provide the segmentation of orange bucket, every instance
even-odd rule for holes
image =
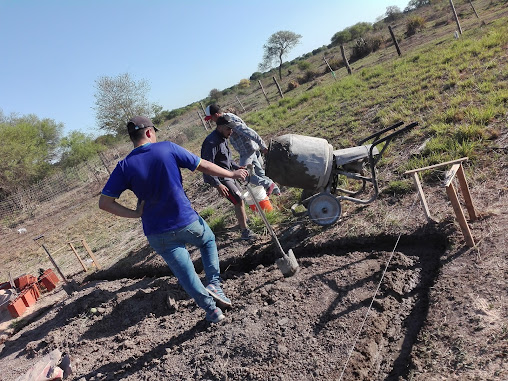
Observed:
[[[265,198],[265,199],[258,202],[262,210],[267,212],[273,210],[273,208],[270,201],[268,197]],[[254,204],[249,204],[250,209],[254,211],[256,211],[256,205]]]

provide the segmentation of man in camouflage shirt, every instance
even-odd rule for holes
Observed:
[[[215,104],[210,104],[205,111],[205,120],[212,120],[217,123],[218,118],[223,118],[227,123],[233,132],[229,139],[231,143],[240,155],[239,165],[242,167],[252,164],[253,168],[253,173],[250,178],[250,183],[256,185],[260,185],[264,187],[268,196],[272,194],[276,195],[280,195],[280,189],[270,178],[266,176],[263,167],[263,159],[260,152],[267,154],[268,148],[264,141],[254,130],[247,126],[243,120],[235,114],[228,112],[222,112],[221,108]]]

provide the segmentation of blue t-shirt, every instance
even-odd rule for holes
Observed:
[[[119,162],[102,190],[102,194],[111,197],[118,198],[124,190],[130,189],[140,200],[145,201],[142,218],[143,228],[145,235],[158,234],[181,228],[190,224],[198,219],[198,214],[193,208],[183,188],[180,168],[186,168],[194,171],[198,166],[201,159],[178,145],[171,142],[159,142],[155,143],[148,143],[133,150],[129,155]]]

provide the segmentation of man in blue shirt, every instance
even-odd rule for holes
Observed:
[[[229,307],[232,303],[224,294],[221,288],[219,263],[215,237],[206,223],[193,208],[183,188],[180,168],[186,168],[192,171],[197,170],[208,175],[236,179],[245,179],[248,173],[245,169],[229,171],[199,157],[171,142],[157,142],[156,134],[158,130],[149,118],[137,116],[128,121],[127,129],[134,148],[125,158],[118,163],[103,189],[99,201],[99,208],[121,217],[142,219],[144,233],[153,249],[164,259],[184,289],[206,313],[206,320],[215,323],[223,319],[224,315],[216,303]],[[208,284],[205,288],[195,270],[189,254],[186,248],[186,243],[199,247]],[[126,207],[117,202],[117,198],[128,188],[138,197],[138,204],[135,210]]]

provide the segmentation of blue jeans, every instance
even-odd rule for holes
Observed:
[[[218,255],[215,237],[213,233],[205,221],[200,216],[198,220],[180,229],[158,234],[147,236],[150,246],[163,258],[186,292],[196,301],[197,305],[208,312],[212,312],[216,307],[214,299],[208,293],[196,272],[189,254],[186,248],[186,244],[190,244],[199,248],[201,253],[201,258],[208,283],[220,285],[220,272]]]
[[[267,189],[274,182],[270,178],[266,176],[263,167],[263,159],[261,155],[260,151],[256,151],[249,156],[241,156],[239,162],[240,166],[245,166],[248,164],[253,164],[253,173],[250,177],[250,181],[249,182],[255,185],[260,185]]]

